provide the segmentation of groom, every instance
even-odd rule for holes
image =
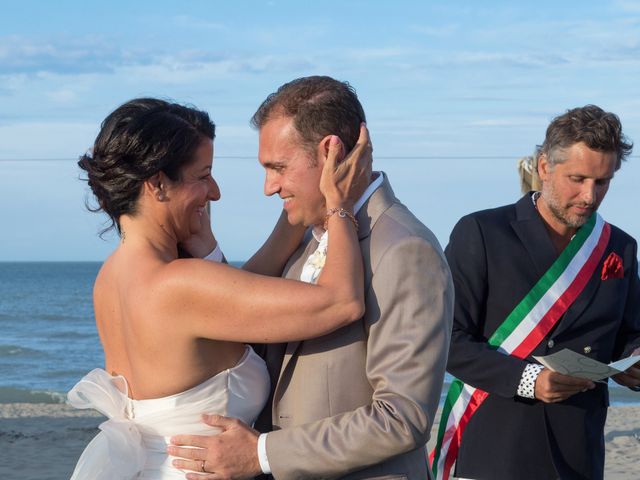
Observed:
[[[368,189],[354,207],[365,270],[366,313],[361,320],[321,338],[287,344],[267,345],[265,357],[270,371],[272,386],[271,400],[255,425],[267,434],[260,434],[238,421],[214,415],[206,422],[222,429],[220,436],[179,436],[172,439],[175,445],[202,447],[206,452],[170,446],[170,454],[191,460],[178,460],[178,466],[214,473],[210,478],[247,478],[266,472],[279,479],[343,477],[353,479],[385,477],[417,479],[430,478],[424,450],[440,398],[452,322],[453,292],[450,272],[436,237],[396,198],[384,172],[374,172]],[[354,90],[348,84],[328,77],[315,76],[292,80],[267,97],[251,121],[260,131],[259,160],[266,171],[265,194],[281,196],[290,223],[310,226],[306,240],[288,261],[283,276],[313,282],[323,262],[313,262],[326,245],[327,235],[322,228],[325,212],[319,186],[326,137],[336,133],[342,140],[348,152],[355,144],[365,115]],[[189,474],[188,478],[209,478],[205,475]]]

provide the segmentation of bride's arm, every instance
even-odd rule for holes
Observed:
[[[241,268],[247,271],[263,275],[280,276],[288,258],[292,255],[302,240],[306,228],[302,226],[291,226],[287,220],[287,213],[283,210],[272,232],[262,246]],[[208,213],[205,212],[201,217],[201,230],[186,241],[179,244],[179,258],[204,258],[216,248],[218,244],[212,231]]]
[[[327,220],[330,240],[324,269],[316,285],[291,280],[261,276],[220,264],[195,260],[177,260],[164,267],[150,293],[153,297],[149,303],[157,308],[156,318],[162,318],[163,327],[194,336],[223,340],[266,343],[298,340],[323,335],[360,318],[364,311],[363,269],[356,229],[350,218],[333,215]],[[351,212],[353,205],[349,193],[355,184],[361,187],[370,169],[370,147],[367,133],[365,129],[352,154],[336,168],[335,164],[340,148],[338,143],[331,143],[325,164],[321,188],[326,197],[327,208],[343,208]]]
[[[288,222],[286,212],[283,210],[272,232],[260,249],[241,267],[249,272],[272,276],[280,276],[287,261],[299,245],[302,240],[306,228],[302,225],[292,225]]]

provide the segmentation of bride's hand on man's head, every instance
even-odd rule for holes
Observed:
[[[217,245],[217,241],[212,231],[209,214],[209,208],[206,208],[200,217],[200,227],[199,231],[186,240],[180,243],[179,246],[190,255],[195,258],[203,258],[213,251]]]
[[[327,157],[324,164],[320,185],[320,189],[326,200],[327,208],[342,206],[351,208],[362,195],[369,185],[372,169],[372,147],[366,125],[362,123],[358,141],[352,150],[344,158],[344,145],[338,136],[332,136],[329,142]]]

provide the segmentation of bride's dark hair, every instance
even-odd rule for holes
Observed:
[[[98,202],[98,208],[87,207],[92,211],[103,211],[109,215],[110,223],[102,234],[115,226],[120,235],[119,217],[124,214],[132,215],[136,213],[137,202],[144,181],[161,171],[172,180],[179,181],[181,177],[181,169],[192,161],[196,150],[204,138],[213,140],[215,136],[215,126],[206,112],[191,107],[152,98],[138,98],[127,102],[115,110],[104,120],[91,152],[81,156],[78,162],[79,167],[87,173],[87,181]]]

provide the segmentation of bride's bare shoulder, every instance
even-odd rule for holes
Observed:
[[[167,263],[162,268],[157,271],[157,282],[173,284],[176,282],[181,283],[197,283],[205,280],[207,283],[214,282],[219,279],[237,275],[242,271],[225,263],[221,263],[199,259],[177,259]]]
[[[123,296],[130,294],[138,294],[136,291],[145,289],[152,284],[155,275],[162,269],[163,263],[160,259],[143,251],[141,252],[122,249],[116,249],[105,261],[99,271],[94,284],[94,301],[99,297],[107,297],[115,294]]]

